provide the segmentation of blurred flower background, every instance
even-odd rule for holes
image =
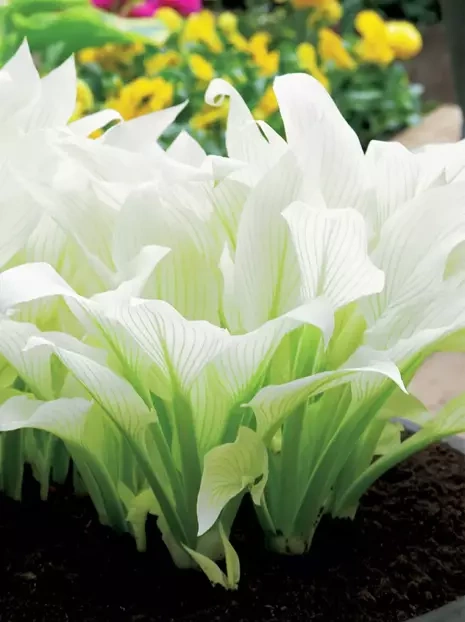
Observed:
[[[404,62],[418,55],[422,48],[422,37],[416,26],[407,20],[409,1],[405,13],[387,10],[392,3],[355,0],[278,0],[264,4],[261,0],[250,0],[238,6],[217,4],[202,6],[201,0],[10,0],[2,10],[3,48],[1,56],[4,62],[24,36],[28,37],[41,71],[45,74],[74,52],[78,65],[79,95],[74,118],[108,107],[115,109],[127,120],[189,100],[188,105],[162,141],[165,147],[181,129],[188,129],[207,151],[222,154],[224,147],[222,139],[227,107],[209,107],[204,101],[206,86],[215,77],[224,78],[238,90],[252,109],[257,119],[265,120],[280,134],[283,130],[271,86],[275,75],[304,71],[318,79],[330,93],[364,145],[374,138],[382,139],[418,122],[422,113],[421,86],[410,83]],[[431,7],[424,5],[428,15]]]

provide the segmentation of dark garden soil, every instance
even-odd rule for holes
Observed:
[[[221,588],[212,588],[205,577],[195,571],[178,571],[172,565],[152,525],[149,529],[149,554],[137,554],[129,537],[117,535],[98,524],[88,500],[69,497],[64,489],[52,493],[48,504],[29,499],[21,505],[0,497],[0,622],[216,622],[287,622],[308,621],[335,622],[401,622],[434,609],[465,594],[465,456],[437,445],[389,472],[366,496],[355,521],[324,521],[318,531],[311,554],[301,558],[283,558],[268,553],[261,547],[261,535],[248,508],[243,508],[232,539],[242,560],[242,577],[240,590],[229,594]]]

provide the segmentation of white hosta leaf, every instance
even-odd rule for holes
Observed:
[[[45,262],[55,267],[59,266],[64,276],[75,258],[81,265],[80,275],[85,271],[81,268],[86,259],[81,255],[75,256],[79,251],[73,242],[49,215],[45,213],[41,217],[39,222],[25,244],[24,251],[15,258],[15,263],[19,264],[33,262]],[[21,311],[16,314],[16,319],[37,324],[49,324],[57,314],[60,302],[57,300],[43,299],[22,306]],[[76,274],[76,266],[69,271]]]
[[[122,304],[141,284],[137,277],[124,283],[122,289],[99,296],[96,302],[77,295],[50,265],[42,263],[22,265],[0,274],[0,309],[12,310],[21,303],[58,297],[63,297],[71,311],[87,330],[105,343],[116,356],[125,376],[129,377],[132,383],[143,397],[147,398],[145,384],[149,373],[150,361],[144,352],[109,312],[115,305]],[[155,253],[159,258],[159,249]]]
[[[239,494],[246,490],[250,491],[255,504],[260,505],[261,500],[268,476],[268,457],[266,449],[258,435],[248,428],[240,427],[236,442],[226,444],[213,449],[205,456],[204,467],[197,505],[197,517],[199,526],[198,535],[204,534],[214,525],[227,503]]]
[[[75,166],[81,166],[98,181],[111,181],[128,184],[141,184],[153,179],[154,173],[154,162],[142,154],[138,154],[102,143],[101,140],[90,140],[80,135],[72,134],[60,146],[61,151],[70,157]]]
[[[246,170],[247,167],[245,163],[235,160],[231,158],[213,155],[209,155],[205,160],[200,168],[210,175],[215,182],[221,181],[230,177],[232,179],[235,175],[240,176],[242,171]]]
[[[214,561],[205,555],[194,550],[183,544],[183,548],[194,561],[210,581],[212,585],[220,585],[226,589],[236,589],[238,585],[231,585],[227,576]]]
[[[135,118],[117,125],[106,132],[102,141],[104,144],[139,153],[144,151],[157,141],[167,128],[171,125],[186,106],[188,102],[184,102],[178,105]],[[192,161],[187,163],[192,165]]]
[[[143,553],[146,549],[146,523],[148,514],[159,515],[161,511],[158,503],[151,489],[146,489],[136,494],[127,487],[123,482],[118,482],[118,492],[127,510],[127,520],[131,525],[134,537],[136,541],[137,550]]]
[[[171,387],[187,391],[200,371],[222,348],[229,335],[226,331],[204,321],[188,321],[167,303],[159,300],[148,301],[135,299],[128,305],[123,305],[115,311],[115,317],[151,359],[162,373]]]
[[[383,406],[380,411],[379,416],[390,420],[395,423],[400,423],[406,429],[410,431],[417,431],[419,426],[416,421],[424,418],[424,413],[428,411],[427,406],[412,393],[405,393],[396,389],[391,396]],[[408,387],[410,391],[411,386]]]
[[[221,543],[226,564],[226,574],[222,571],[212,558],[207,556],[200,552],[203,543],[202,540],[206,540],[210,536],[217,538],[217,534],[212,532],[205,534],[204,538],[199,538],[198,550],[194,550],[183,544],[183,548],[206,575],[213,585],[218,584],[227,589],[233,590],[237,589],[240,577],[240,562],[237,554],[230,542],[221,523],[218,523],[218,529]]]
[[[116,111],[108,109],[104,109],[84,117],[73,122],[68,125],[70,131],[77,136],[87,137],[95,131],[100,129],[113,122],[118,121],[123,121],[121,115]]]
[[[205,249],[205,234],[204,229],[209,217],[209,213],[202,213],[201,208],[197,209],[196,197],[191,195],[182,187],[168,189],[157,183],[144,185],[133,192],[123,206],[119,215],[116,228],[113,249],[116,264],[121,269],[139,253],[142,247],[154,244],[181,251],[184,246],[193,245],[200,251]]]
[[[426,413],[423,419],[418,417],[414,420],[432,433],[441,438],[451,436],[465,432],[465,392],[456,397],[446,404],[437,414]]]
[[[396,307],[377,321],[365,334],[365,342],[372,347],[386,350],[391,360],[395,361],[404,371],[412,362],[417,366],[428,355],[437,350],[449,350],[454,347],[455,340],[460,350],[460,342],[456,337],[465,326],[465,288],[455,279],[445,283],[443,287],[425,293],[414,302]],[[444,339],[451,340],[450,344],[445,344]]]
[[[235,550],[232,546],[229,540],[221,522],[220,522],[218,526],[225,553],[226,568],[229,585],[234,589],[237,587],[240,579],[240,563],[239,558]]]
[[[225,245],[220,260],[219,267],[221,272],[223,283],[222,294],[220,306],[220,323],[232,333],[238,334],[242,332],[241,315],[240,307],[236,298],[235,289],[235,265],[228,245]]]
[[[364,304],[364,312],[370,326],[381,316],[390,309],[403,304],[413,302],[427,291],[438,287],[442,282],[448,256],[454,248],[465,239],[465,214],[463,207],[465,200],[465,183],[455,183],[426,191],[398,210],[384,226],[378,243],[371,255],[371,259],[386,275],[385,287],[381,293],[366,300]],[[443,206],[439,211],[438,205]]]
[[[54,220],[50,214],[44,213],[38,225],[26,243],[23,263],[32,262],[43,262],[52,265],[74,290],[85,296],[89,296],[112,286],[113,282],[117,277],[106,268],[101,270],[102,262],[93,261],[98,258],[93,257],[70,235],[66,233],[60,225]],[[27,318],[34,322],[38,317],[42,322],[47,316],[47,306],[49,311],[48,318],[52,316],[55,311],[52,303],[48,300],[32,305],[32,315]]]
[[[206,153],[199,143],[185,131],[182,131],[175,139],[166,151],[167,154],[178,162],[200,167],[207,157]]]
[[[40,84],[41,88],[39,98],[28,121],[26,130],[65,126],[72,115],[76,104],[76,91],[77,85],[76,72],[74,58],[70,57],[66,61],[43,78]]]
[[[366,152],[367,166],[371,166],[371,174],[374,181],[374,192],[373,199],[367,206],[367,215],[372,224],[374,231],[379,232],[386,221],[400,206],[414,197],[419,183],[420,165],[418,158],[400,143],[376,141],[371,141]]]
[[[11,397],[2,403],[0,407],[0,432],[5,432],[12,431],[29,427],[28,423],[35,413],[37,409],[43,402],[33,399],[25,395],[19,395]]]
[[[0,231],[0,268],[6,265],[27,243],[29,237],[39,222],[41,217],[40,207],[34,196],[34,185],[23,182],[9,166],[0,164],[0,181],[2,189],[0,200],[0,218],[2,225]]]
[[[265,122],[261,120],[257,120],[257,124],[266,138],[271,147],[275,149],[279,149],[283,155],[288,149],[286,141],[282,137],[282,136],[275,131],[272,127]]]
[[[233,172],[244,166],[244,163],[227,158],[218,156],[208,156],[199,143],[186,132],[182,131],[176,138],[166,151],[168,155],[178,162],[201,168],[210,173],[215,181],[219,181]]]
[[[390,379],[400,388],[402,392],[407,392],[399,369],[397,365],[398,360],[394,358],[391,351],[378,350],[372,349],[368,346],[364,345],[359,348],[346,362],[343,367],[345,369],[355,369],[366,366],[376,367],[376,373],[365,373],[359,374],[352,380],[351,385],[352,402],[356,405],[367,403],[377,395],[383,388],[386,383],[386,379]]]
[[[327,344],[334,328],[334,313],[330,303],[320,298],[289,312],[282,316],[266,323],[254,331],[243,335],[233,336],[226,342],[224,348],[209,364],[205,371],[211,372],[215,368],[218,383],[222,384],[236,401],[243,399],[251,384],[255,385],[259,377],[263,375],[274,353],[277,349],[283,337],[296,328],[307,324],[312,325],[321,330]]]
[[[29,428],[42,430],[51,433],[65,441],[75,445],[83,443],[85,417],[92,405],[90,401],[79,398],[61,398],[47,403],[21,396],[12,398],[0,406],[0,431],[9,431]]]
[[[388,454],[397,448],[401,443],[401,437],[404,427],[401,423],[393,422],[386,422],[375,449],[374,456],[382,456]]]
[[[226,145],[228,157],[247,164],[247,168],[240,171],[235,175],[236,179],[253,186],[279,158],[284,152],[285,144],[281,149],[271,148],[269,144],[240,94],[228,83],[221,79],[215,79],[210,83],[205,96],[206,103],[212,106],[219,106],[223,105],[225,97],[229,97],[229,109],[226,133]]]
[[[461,326],[465,320],[465,287],[459,287],[455,279],[439,287],[426,292],[414,301],[395,307],[380,318],[366,331],[365,336],[366,341],[377,348],[386,349],[394,348],[401,341],[411,339],[428,330],[432,334],[437,331],[446,333]]]
[[[32,336],[39,336],[40,332],[34,325],[6,320],[0,320],[0,353],[16,371],[30,389],[39,399],[54,399],[54,394],[49,353],[42,351],[23,351]]]
[[[80,354],[101,364],[106,364],[108,356],[108,352],[102,349],[89,344],[66,333],[53,331],[45,331],[36,336],[52,342],[57,346],[63,349]],[[27,346],[31,343],[27,342],[25,352],[29,351]]]
[[[173,305],[184,315],[190,319],[205,319],[219,324],[218,311],[220,277],[218,265],[220,254],[220,238],[214,235],[212,228],[213,207],[199,201],[197,195],[185,188],[179,187],[164,188],[156,184],[150,184],[138,190],[131,196],[123,207],[117,224],[114,243],[114,256],[116,265],[121,269],[146,245],[157,245],[170,248],[171,252],[159,266],[144,295],[165,300]]]
[[[26,264],[12,268],[0,274],[0,313],[5,313],[22,303],[30,302],[48,297],[59,296],[66,296],[75,297],[77,296],[73,289],[66,283],[49,264],[38,262],[36,263]]]
[[[40,221],[32,234],[29,238],[25,248],[25,257],[28,262],[45,262],[55,267],[60,263],[64,263],[64,255],[67,250],[66,247],[69,240],[66,234],[62,229],[50,215],[46,213],[41,215]]]
[[[464,181],[465,163],[465,140],[454,143],[440,144],[435,144],[427,145],[415,150],[416,156],[426,170],[436,170],[439,168],[443,171],[444,183],[448,184],[454,182]]]
[[[357,136],[342,116],[325,88],[313,77],[303,74],[291,74],[275,78],[274,87],[285,129],[287,142],[290,148],[296,155],[304,175],[307,190],[312,197],[315,187],[319,188],[328,207],[333,208],[355,207],[365,193],[368,183],[363,151]]]
[[[331,388],[375,374],[379,374],[394,381],[403,389],[403,384],[397,367],[386,359],[387,356],[362,346],[348,362],[352,367],[345,367],[332,371],[323,372],[299,379],[280,385],[271,385],[264,388],[247,404],[254,412],[257,423],[257,431],[260,436],[269,442],[285,419],[307,400],[320,394]]]
[[[86,484],[87,491],[91,496],[101,521],[114,526],[121,530],[126,530],[125,516],[116,493],[115,484],[119,479],[119,458],[121,454],[120,437],[116,436],[110,422],[103,420],[100,412],[96,412],[97,407],[88,400],[74,397],[45,402],[34,400],[28,402],[20,402],[21,398],[13,398],[0,407],[0,430],[28,429],[41,430],[54,435],[65,443]]]
[[[86,356],[60,347],[51,341],[41,338],[34,337],[29,341],[28,349],[42,349],[53,353],[87,390],[93,399],[116,424],[130,435],[135,436],[148,425],[156,421],[156,414],[148,408],[142,399],[125,379],[117,375],[109,368]]]
[[[215,209],[215,216],[220,222],[224,232],[224,236],[233,251],[236,249],[237,237],[237,233],[243,209],[250,191],[246,185],[237,181],[228,179],[221,182],[213,188],[208,190],[209,197]]]
[[[411,432],[419,432],[419,437],[426,435],[430,437],[432,442],[438,441],[448,437],[452,437],[465,432],[465,393],[462,393],[452,399],[438,411],[434,412],[430,410],[419,400],[412,395],[404,396],[410,398],[407,400],[401,400],[396,396],[390,409],[393,414],[397,415],[396,420],[403,424],[404,427]],[[463,449],[463,439],[459,437],[451,440],[451,446],[458,444],[461,452]]]
[[[325,343],[329,342],[334,326],[334,313],[332,307],[325,300],[316,300],[309,304],[298,308],[279,318],[270,321],[251,333],[231,337],[225,344],[223,348],[203,369],[195,381],[190,396],[193,409],[198,444],[202,453],[220,442],[224,427],[232,415],[232,409],[248,399],[262,383],[271,361],[283,338],[293,330],[304,325],[313,325],[321,331]]]
[[[23,41],[15,54],[3,67],[0,71],[0,89],[1,94],[0,117],[0,122],[16,122],[15,117],[23,118],[27,118],[27,114],[31,111],[40,94],[40,79],[32,58],[27,41]]]
[[[456,246],[450,254],[447,263],[444,275],[444,278],[447,279],[461,275],[465,275],[465,241]]]
[[[152,162],[153,172],[148,182],[157,178],[161,181],[171,183],[188,182],[210,182],[214,181],[212,170],[210,167],[197,167],[190,164],[184,164],[170,157],[159,145],[155,143],[147,151],[143,156],[147,158]]]
[[[94,295],[92,300],[102,304],[112,306],[117,302],[126,301],[133,297],[140,297],[144,290],[156,267],[171,250],[160,246],[145,246],[135,258],[123,269],[118,273],[116,278],[120,283],[115,290],[109,291]]]
[[[303,301],[309,300],[322,296],[328,299],[336,309],[368,295],[381,292],[384,284],[384,275],[369,259],[367,251],[367,234],[364,219],[359,213],[352,209],[330,210],[313,209],[302,203],[295,203],[286,209],[283,215],[289,226],[301,272],[301,297]]]
[[[126,197],[126,191],[115,185],[111,189],[115,191],[110,193],[105,185],[90,181],[84,175],[80,180],[75,173],[75,181],[70,179],[69,174],[65,174],[61,180],[62,186],[59,190],[61,201],[60,210],[51,212],[54,218],[71,237],[89,254],[100,259],[108,268],[113,269],[111,241],[117,214]]]
[[[182,164],[171,158],[155,143],[143,152],[136,152],[106,144],[100,140],[90,140],[77,135],[69,133],[67,140],[60,145],[60,149],[67,155],[71,157],[75,164],[82,165],[97,181],[113,181],[123,184],[138,185],[156,180],[172,183],[189,181],[211,181],[211,174],[199,168]]]
[[[268,320],[281,315],[299,304],[299,295],[300,275],[299,268],[287,225],[282,217],[282,211],[300,197],[302,178],[292,154],[288,153],[279,162],[260,182],[250,193],[243,209],[237,234],[237,242],[235,258],[235,295],[241,310],[242,324],[245,330],[249,331],[253,330]]]
[[[366,159],[373,185],[370,194],[365,199],[365,203],[358,206],[365,214],[373,230],[374,236],[374,241],[377,241],[382,228],[389,218],[405,204],[427,190],[448,183],[445,173],[446,163],[442,157],[425,158],[417,153],[412,153],[402,145],[394,142],[373,141],[369,144],[366,154]]]
[[[63,161],[55,173],[53,186],[49,189],[43,190],[37,198],[41,205],[61,227],[77,244],[84,252],[88,260],[99,267],[104,276],[114,270],[111,246],[112,236],[118,211],[126,197],[126,187],[119,185],[107,185],[93,181],[89,173],[78,168],[69,158],[63,157]]]

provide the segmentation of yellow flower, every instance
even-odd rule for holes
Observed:
[[[305,42],[297,46],[297,58],[300,68],[310,74],[316,79],[329,91],[330,89],[330,84],[327,77],[318,65],[316,51],[312,44]]]
[[[336,0],[327,4],[322,10],[323,15],[325,19],[329,22],[334,24],[340,21],[342,17],[343,13],[343,8],[341,3],[337,0]]]
[[[270,33],[259,31],[252,36],[249,41],[249,51],[252,56],[254,63],[258,67],[260,75],[264,77],[270,77],[277,74],[279,67],[280,56],[279,51],[269,51],[268,47],[271,40]]]
[[[264,77],[269,77],[273,76],[277,74],[279,69],[280,56],[279,51],[272,51],[262,55],[258,55],[255,59],[255,61],[260,70],[260,75]]]
[[[333,61],[338,68],[352,70],[356,65],[354,60],[344,46],[344,40],[339,35],[329,28],[322,28],[319,33],[319,42],[318,49],[320,56],[323,61]]]
[[[398,59],[405,60],[411,59],[421,51],[423,43],[421,34],[414,25],[406,21],[390,21],[386,23],[387,35],[387,40],[395,55]]]
[[[271,36],[269,32],[263,31],[258,31],[250,38],[249,43],[249,51],[253,54],[264,49],[267,50],[269,45],[271,41]]]
[[[78,61],[82,64],[89,64],[98,62],[98,56],[99,48],[85,48],[77,52],[77,57]]]
[[[135,57],[140,56],[145,52],[145,45],[139,41],[135,41],[135,42],[119,46],[121,56],[124,60],[124,61],[131,64]]]
[[[366,39],[370,39],[376,37],[380,37],[386,40],[386,24],[379,14],[372,10],[363,10],[356,15],[355,22],[355,26],[360,35]]]
[[[223,45],[216,30],[215,22],[215,18],[212,11],[204,10],[198,13],[194,13],[190,14],[185,23],[184,29],[182,33],[181,40],[182,44],[195,43],[203,43],[209,47],[212,52],[219,53],[223,51]]]
[[[245,37],[240,33],[236,31],[228,35],[228,42],[237,50],[241,52],[247,52],[249,48],[249,43]]]
[[[228,11],[225,11],[220,14],[218,18],[218,26],[223,32],[227,34],[231,34],[237,31],[238,24],[238,20],[237,16],[233,13]]]
[[[355,45],[355,52],[362,61],[382,65],[388,65],[395,59],[394,54],[390,46],[374,41],[362,40]]]
[[[117,62],[121,65],[128,67],[132,65],[135,58],[142,55],[145,50],[145,46],[140,42],[131,43],[119,45],[106,44],[101,50],[110,58],[116,58]]]
[[[102,129],[98,129],[94,131],[89,135],[89,138],[93,139],[97,139],[98,138],[104,134],[104,130]]]
[[[181,62],[181,58],[180,54],[172,50],[163,53],[159,53],[146,59],[144,63],[145,70],[147,75],[151,76],[156,75],[165,69],[169,67],[174,67],[178,66]]]
[[[184,21],[181,15],[174,9],[170,7],[160,7],[156,13],[156,18],[163,22],[163,23],[168,29],[172,33],[179,32],[183,25]]]
[[[140,42],[133,42],[133,43],[121,45],[106,44],[98,48],[86,48],[77,53],[78,60],[81,64],[98,63],[105,71],[117,71],[122,68],[132,65],[134,58],[143,54],[145,50],[144,45]]]
[[[153,78],[141,77],[125,85],[121,90],[117,97],[112,98],[106,102],[106,107],[114,109],[120,113],[125,120],[140,116],[152,112],[163,109],[171,105],[173,101],[174,91],[173,85],[160,77]]]
[[[198,79],[205,82],[209,82],[215,77],[215,72],[214,68],[211,63],[199,54],[191,54],[189,57],[188,62],[191,70],[194,76]]]
[[[310,27],[317,25],[319,22],[324,21],[334,25],[339,22],[343,14],[343,8],[339,0],[328,0],[328,1],[313,11],[308,18],[308,23]]]
[[[358,13],[355,19],[355,26],[362,38],[355,46],[356,53],[364,62],[386,65],[390,64],[394,59],[394,52],[389,44],[386,23],[375,11],[367,10]]]
[[[266,90],[258,104],[255,108],[253,112],[255,118],[261,120],[265,120],[272,114],[278,110],[278,103],[272,86],[268,86]]]
[[[323,10],[326,6],[332,2],[332,0],[291,0],[292,5],[297,9],[308,9],[310,8],[319,10]]]
[[[219,107],[215,107],[205,106],[202,111],[192,116],[190,123],[191,127],[196,130],[203,130],[218,122],[222,123],[226,120],[228,113],[228,105],[226,104]]]
[[[86,82],[82,80],[77,80],[77,93],[76,104],[74,112],[70,120],[76,120],[89,113],[93,110],[94,106],[94,97],[92,91]]]

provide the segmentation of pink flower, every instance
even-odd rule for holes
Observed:
[[[114,4],[114,0],[92,0],[92,3],[98,8],[103,10],[110,11],[112,10],[112,5]]]
[[[129,17],[135,17],[139,18],[146,17],[152,17],[160,7],[169,7],[179,12],[181,15],[186,16],[192,13],[202,10],[202,0],[144,0],[132,6],[129,13]],[[120,13],[124,13],[124,6],[132,0],[91,0],[96,7],[102,10]]]
[[[129,14],[130,17],[139,17],[137,18],[146,17],[152,17],[160,5],[158,0],[144,0],[146,1],[141,3],[133,6]]]
[[[186,16],[192,13],[199,12],[202,8],[202,0],[160,0],[160,6],[169,7],[179,12],[181,15]]]

